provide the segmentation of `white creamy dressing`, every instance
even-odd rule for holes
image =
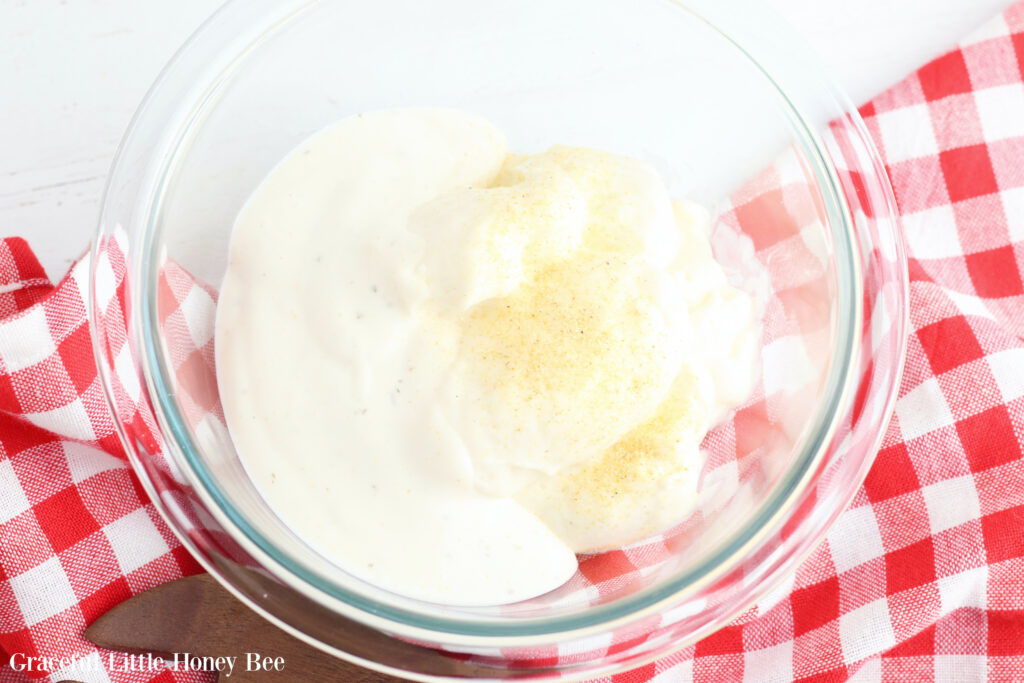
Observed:
[[[698,445],[708,429],[751,392],[757,328],[752,298],[730,285],[708,246],[706,215],[688,203],[671,202],[657,173],[639,161],[592,150],[558,147],[533,156],[508,155],[502,133],[481,119],[448,110],[412,109],[372,113],[344,120],[306,140],[267,177],[238,216],[218,308],[216,338],[218,383],[228,425],[246,469],[270,505],[297,534],[339,567],[374,584],[412,597],[450,604],[501,604],[539,595],[564,583],[576,569],[575,553],[618,547],[679,523],[693,505],[702,458]]]

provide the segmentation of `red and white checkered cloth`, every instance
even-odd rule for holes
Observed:
[[[929,64],[861,110],[892,178],[911,258],[911,333],[907,366],[896,412],[875,465],[852,505],[788,584],[726,628],[675,655],[610,680],[619,683],[649,681],[1024,681],[1024,195],[1024,3],[1017,4],[950,53]],[[97,652],[81,635],[85,625],[117,603],[147,588],[200,570],[153,510],[128,467],[97,379],[82,294],[87,267],[80,262],[62,284],[53,288],[22,239],[0,240],[0,563],[0,683],[22,683],[26,677],[126,682],[203,680],[198,674],[59,671],[18,673],[6,665],[11,655],[78,657]],[[209,319],[210,294],[178,272],[168,274],[162,286],[160,309],[168,334],[187,335],[195,352],[174,362],[198,366],[193,376],[203,376],[213,330],[189,322]],[[154,438],[151,417],[136,405],[141,387],[133,382],[130,355],[113,358],[123,382],[116,397],[137,409],[137,432]],[[113,258],[101,295],[116,304],[123,298],[122,273]],[[611,577],[594,575],[594,585]]]

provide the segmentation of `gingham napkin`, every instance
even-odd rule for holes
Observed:
[[[1019,3],[960,45],[861,109],[893,181],[910,254],[912,335],[900,398],[878,459],[850,509],[842,515],[825,542],[775,596],[710,637],[673,656],[611,679],[615,683],[655,681],[1024,681],[1024,181],[1024,3]],[[87,265],[79,262],[65,281],[53,288],[22,239],[0,240],[0,459],[0,683],[39,678],[137,682],[203,680],[199,674],[72,670],[20,673],[6,665],[11,655],[71,657],[100,654],[80,636],[86,624],[128,596],[199,569],[152,509],[126,463],[102,395],[90,345],[82,294]],[[176,270],[163,290],[163,318],[196,338],[197,359],[210,340],[193,324],[201,307],[213,305],[204,289]],[[625,555],[617,563],[597,562],[583,568],[595,585],[634,568]],[[110,273],[115,298],[124,273]],[[138,395],[125,370],[126,395]],[[142,431],[150,418],[141,408]]]

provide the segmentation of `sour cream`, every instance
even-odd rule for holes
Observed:
[[[639,161],[594,150],[559,147],[531,156],[509,155],[502,132],[483,120],[451,110],[411,109],[372,113],[344,120],[310,138],[276,167],[245,205],[234,228],[228,271],[221,289],[216,329],[218,383],[228,425],[245,468],[270,505],[297,534],[343,570],[394,592],[430,601],[465,605],[501,604],[542,594],[564,583],[576,570],[575,554],[620,546],[659,532],[682,520],[694,504],[702,457],[698,446],[707,430],[751,391],[757,326],[752,298],[731,285],[710,252],[705,212],[687,202],[672,202],[656,172]]]

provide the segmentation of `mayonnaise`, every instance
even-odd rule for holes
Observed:
[[[299,536],[345,571],[397,593],[447,604],[501,604],[545,593],[567,580],[576,569],[575,553],[618,547],[679,523],[694,505],[704,433],[751,392],[757,328],[752,297],[731,286],[710,253],[706,215],[692,204],[671,201],[657,173],[639,161],[594,150],[558,147],[533,156],[509,155],[503,135],[487,122],[449,110],[413,109],[373,113],[344,120],[305,141],[268,176],[238,216],[218,309],[216,336],[218,384],[232,438],[252,480],[276,512]]]

